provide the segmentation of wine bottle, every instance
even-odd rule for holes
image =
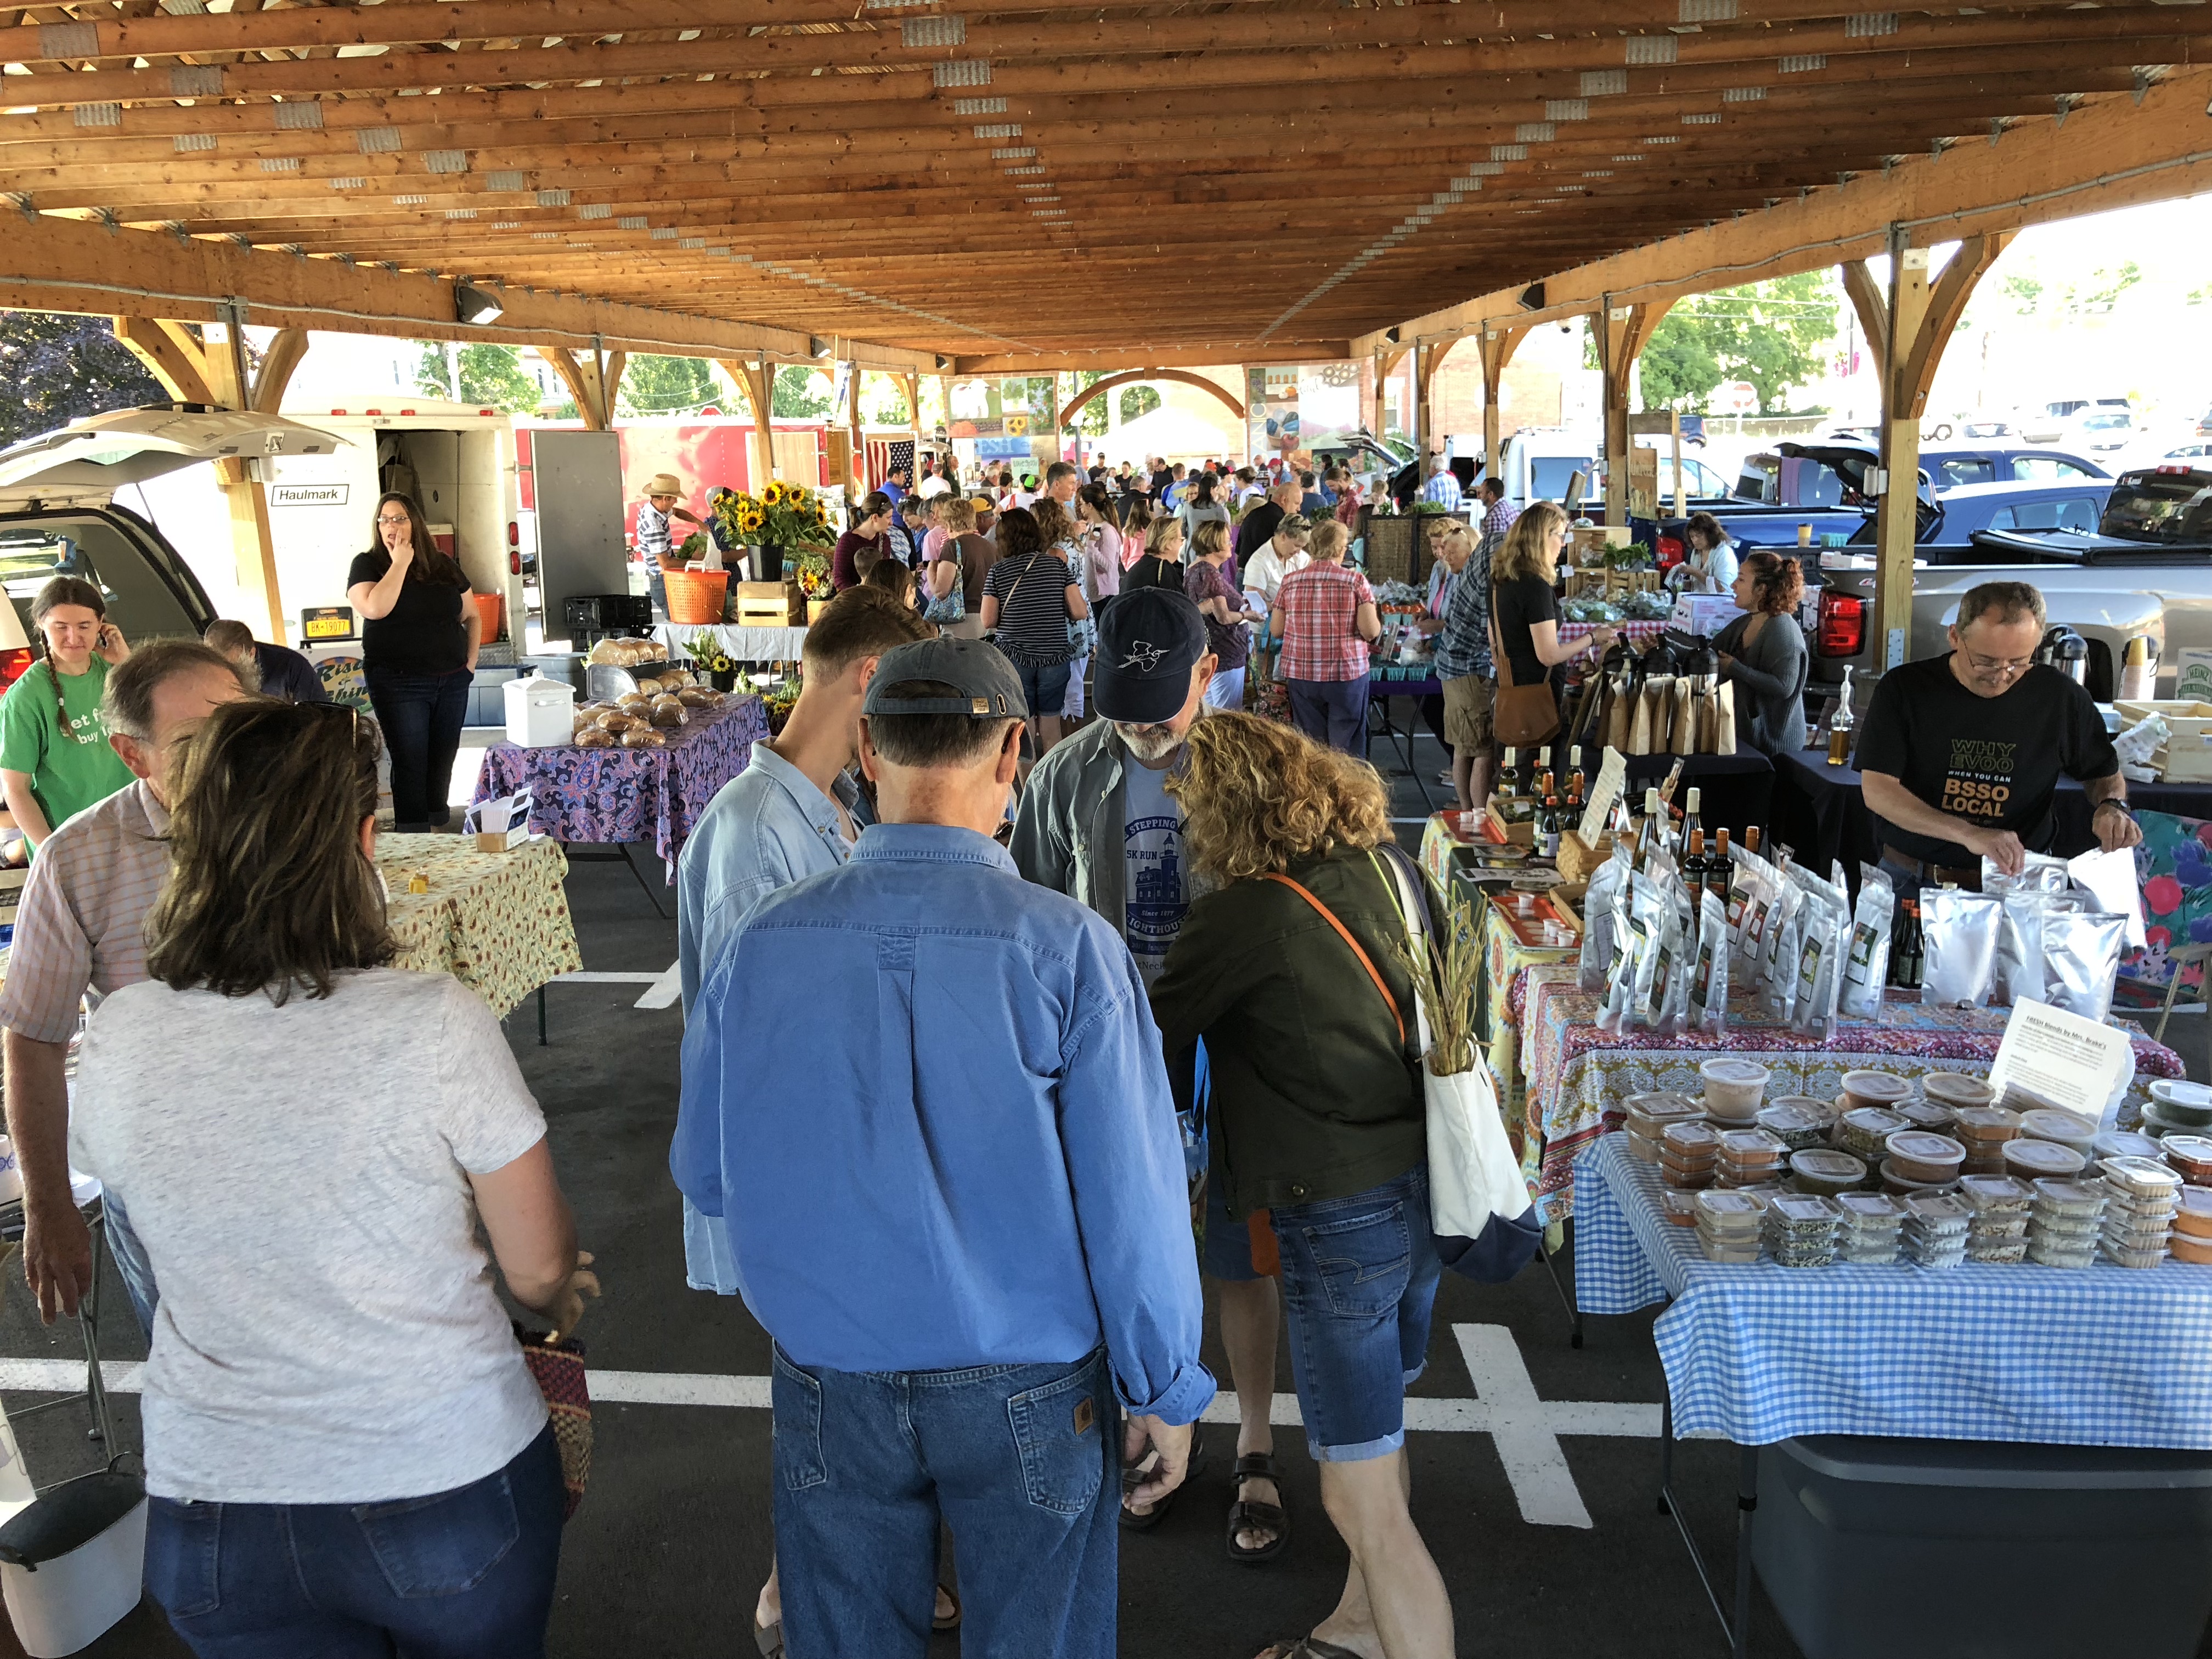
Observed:
[[[1686,792],[1685,815],[1680,833],[1679,845],[1686,849],[1693,837],[1702,842],[1701,795],[1698,787],[1691,786]]]
[[[1517,758],[1517,750],[1508,746],[1504,751],[1503,763],[1498,775],[1498,786],[1501,795],[1509,797],[1520,793],[1521,776]]]
[[[1563,830],[1563,816],[1560,803],[1557,796],[1547,794],[1539,823],[1539,850],[1544,858],[1557,859]]]
[[[1747,854],[1753,857],[1761,857],[1761,830],[1759,826],[1753,824],[1747,826],[1744,834],[1744,848]]]
[[[1658,789],[1655,787],[1647,788],[1644,805],[1644,816],[1636,861],[1638,869],[1649,868],[1653,854],[1664,845],[1666,836],[1666,810]]]
[[[1908,989],[1920,989],[1923,977],[1923,938],[1917,901],[1902,901],[1900,916],[1897,923],[1892,952],[1892,982]]]
[[[1682,881],[1694,904],[1709,875],[1704,832],[1701,827],[1692,827],[1687,833],[1686,848],[1680,865]]]
[[[1844,670],[1839,693],[1827,726],[1827,763],[1832,766],[1845,766],[1850,759],[1855,718],[1852,708],[1851,671],[1848,665]]]
[[[1728,904],[1734,871],[1734,862],[1730,856],[1729,831],[1725,826],[1717,829],[1716,849],[1708,860],[1706,887],[1721,900],[1724,907]]]

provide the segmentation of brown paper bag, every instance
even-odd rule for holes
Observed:
[[[1639,696],[1632,684],[1625,693],[1616,690],[1607,706],[1607,722],[1601,733],[1601,747],[1609,747],[1627,754]]]
[[[1645,682],[1639,697],[1626,753],[1638,757],[1656,752],[1664,744],[1666,715],[1671,706],[1671,677],[1656,677]]]
[[[1692,681],[1687,675],[1676,678],[1673,690],[1673,717],[1671,727],[1671,752],[1679,755],[1690,755],[1698,751],[1698,702]]]
[[[1718,687],[1714,700],[1716,732],[1712,752],[1718,755],[1733,755],[1736,753],[1736,724],[1735,717],[1735,696],[1733,683],[1723,682]]]

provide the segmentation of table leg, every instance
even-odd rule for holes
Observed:
[[[548,1046],[545,986],[542,983],[537,988],[536,995],[540,1046]]]
[[[93,1423],[88,1437],[100,1443],[110,1456],[114,1455],[113,1431],[100,1360],[98,1340],[100,1268],[102,1256],[106,1255],[105,1212],[104,1205],[100,1218],[91,1229],[93,1247],[90,1285],[81,1304],[80,1319],[88,1360],[88,1403]]]
[[[1732,1650],[1734,1659],[1745,1659],[1747,1650],[1753,1574],[1752,1535],[1753,1519],[1757,1507],[1759,1447],[1748,1445],[1740,1448],[1736,1577]]]
[[[1411,720],[1401,744],[1389,710],[1393,699],[1387,696],[1373,699],[1370,707],[1380,708],[1382,717],[1382,731],[1394,750],[1402,757],[1429,811],[1432,814],[1436,809],[1434,798],[1414,759],[1413,743],[1418,729]]]
[[[1579,1351],[1583,1346],[1584,1330],[1583,1318],[1572,1285],[1567,1279],[1563,1279],[1556,1263],[1548,1228],[1537,1252],[1569,1316],[1571,1323],[1571,1347]]]
[[[664,919],[673,920],[672,913],[664,907],[643,871],[640,869],[631,849],[632,846],[645,844],[624,842],[620,845],[621,855],[658,914]]]

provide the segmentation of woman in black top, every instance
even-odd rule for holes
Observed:
[[[1559,640],[1556,583],[1558,558],[1569,526],[1565,514],[1556,503],[1539,500],[1516,519],[1492,563],[1492,616],[1516,686],[1534,685],[1553,677],[1551,672],[1588,653],[1601,657],[1617,636],[1616,630],[1601,625],[1583,640],[1571,644]]]
[[[1391,860],[1389,798],[1374,769],[1263,717],[1212,710],[1190,728],[1184,757],[1164,786],[1182,809],[1189,872],[1213,887],[1194,897],[1150,998],[1171,1060],[1205,1042],[1211,1074],[1206,1269],[1218,1280],[1251,1280],[1245,1221],[1262,1210],[1278,1247],[1296,1387],[1328,1513],[1345,1537],[1353,1564],[1345,1600],[1313,1632],[1314,1650],[1375,1650],[1378,1611],[1413,1653],[1453,1653],[1450,1602],[1407,1510],[1404,1444],[1404,1387],[1423,1367],[1441,1266],[1431,1239],[1424,1088],[1412,976],[1398,955],[1410,936]],[[1288,1527],[1261,1402],[1273,1379],[1240,1376],[1239,1504],[1230,1518],[1230,1553],[1249,1560],[1256,1535],[1284,1540]]]
[[[1735,716],[1739,745],[1776,757],[1803,749],[1808,739],[1802,701],[1810,667],[1804,635],[1794,617],[1805,592],[1802,568],[1797,560],[1759,549],[1743,557],[1732,588],[1736,603],[1747,613],[1729,623],[1714,641],[1721,678],[1735,685]]]
[[[1182,520],[1172,514],[1154,518],[1146,528],[1146,551],[1129,566],[1120,586],[1123,593],[1144,587],[1160,586],[1183,592],[1185,578],[1184,556],[1185,533]]]
[[[391,758],[395,829],[420,831],[448,823],[451,779],[480,643],[481,618],[459,564],[436,547],[417,505],[405,495],[388,492],[378,501],[372,547],[355,558],[349,574],[348,599],[362,617],[364,666],[368,694]]]

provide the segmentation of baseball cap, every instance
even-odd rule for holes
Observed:
[[[1170,720],[1182,710],[1189,696],[1191,670],[1208,649],[1204,621],[1194,603],[1178,590],[1148,586],[1124,593],[1109,601],[1100,612],[1098,644],[1093,657],[1093,697],[1097,714],[1110,722],[1151,726]]]
[[[965,714],[977,718],[1026,719],[1029,712],[1019,678],[1008,659],[994,645],[980,640],[944,637],[900,645],[882,654],[864,699],[864,714]],[[890,690],[903,684],[925,681],[951,684],[961,694],[956,697],[893,697]]]

